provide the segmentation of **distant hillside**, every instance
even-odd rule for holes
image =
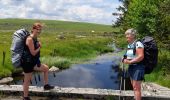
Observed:
[[[67,32],[71,33],[78,32],[88,32],[88,33],[92,31],[92,30],[96,32],[96,33],[111,32],[117,31],[118,30],[111,27],[113,26],[109,25],[106,25],[90,23],[76,22],[65,21],[49,20],[44,20],[28,19],[0,19],[0,31],[13,31],[19,29],[19,28],[23,28],[30,29],[31,25],[35,22],[38,21],[42,21],[40,22],[45,23],[46,27],[45,25],[44,31],[49,33],[52,32],[52,33],[55,32],[55,33],[62,32]]]

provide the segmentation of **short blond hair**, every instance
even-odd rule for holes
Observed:
[[[138,31],[133,28],[126,30],[125,34],[129,34],[135,37],[136,37],[137,33],[137,32]]]

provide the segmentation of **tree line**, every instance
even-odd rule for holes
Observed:
[[[124,14],[118,18],[116,22],[116,23],[113,24],[114,27],[120,27],[122,31],[124,31],[129,28],[133,28],[137,29],[140,36],[145,36],[147,35],[155,37],[158,40],[162,42],[164,47],[170,49],[170,10],[170,0],[119,0],[122,4],[122,6],[119,6],[117,9]]]

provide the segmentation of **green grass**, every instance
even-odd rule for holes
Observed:
[[[78,63],[91,58],[95,57],[100,54],[102,53],[106,53],[114,50],[106,45],[112,42],[112,37],[110,36],[106,36],[107,34],[112,35],[112,32],[117,31],[119,30],[117,28],[113,29],[111,26],[107,25],[94,24],[90,23],[72,22],[63,21],[45,20],[41,20],[41,22],[46,24],[45,25],[44,30],[43,30],[39,39],[42,43],[41,54],[41,59],[43,63],[45,63],[51,67],[51,66],[55,66],[61,68],[59,69],[64,69],[69,67],[71,63]],[[11,63],[10,50],[11,43],[12,39],[12,33],[18,29],[23,28],[30,29],[32,24],[37,20],[25,19],[0,19],[0,63],[1,61],[0,70],[0,76],[3,77],[8,76],[12,73],[16,72]],[[3,66],[2,64],[3,54],[1,53],[4,51],[6,55],[5,58],[5,62]],[[65,38],[63,40],[61,36]],[[96,32],[91,32],[93,30]]]
[[[156,82],[157,83],[170,88],[170,83],[169,85],[170,81],[170,51],[165,49],[160,49],[158,61],[158,65],[157,66],[151,74],[144,76],[146,77],[146,81]]]
[[[69,67],[71,63],[72,62],[68,59],[60,57],[55,56],[55,57],[48,56],[48,57],[45,56],[41,58],[41,61],[44,63],[49,64],[47,65],[52,67],[53,66],[60,68],[58,69],[64,69],[69,68]]]
[[[123,49],[127,46],[127,42],[124,34],[114,34],[114,41],[117,47],[121,49]]]
[[[64,21],[48,20],[41,20],[25,19],[0,19],[0,30],[5,31],[14,31],[20,28],[23,28],[30,29],[32,24],[36,21],[40,21],[45,24],[44,32],[47,33],[74,33],[76,32],[77,34],[91,32],[93,29],[95,32],[96,33],[107,32],[111,32],[119,30],[115,28],[114,30],[111,26],[112,25],[105,25],[89,23],[75,22]]]
[[[59,56],[71,58],[84,58],[97,53],[102,53],[110,51],[111,51],[113,50],[108,47],[105,46],[109,43],[110,40],[109,39],[94,37],[90,37],[89,35],[89,37],[82,39],[65,39],[63,40],[57,39],[58,40],[54,39],[53,41],[51,37],[51,41],[47,43],[45,47],[44,45],[44,48],[53,48],[52,51],[48,52],[48,50],[44,49],[44,51],[41,52],[45,52],[47,52],[43,54],[48,54],[52,56]],[[56,43],[51,45],[50,45],[51,43]]]

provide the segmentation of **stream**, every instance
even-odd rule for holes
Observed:
[[[60,72],[49,72],[49,84],[51,84],[55,86],[64,87],[86,88],[92,88],[109,89],[113,89],[118,90],[119,88],[120,81],[119,74],[119,67],[120,59],[122,59],[118,56],[115,56],[114,53],[107,53],[109,54],[104,54],[97,57],[97,58],[82,64],[73,64],[69,69],[58,71]],[[36,86],[43,86],[43,74],[41,73],[34,73],[32,78],[31,85]],[[20,85],[24,84],[23,83],[23,78],[14,78],[14,83]]]

